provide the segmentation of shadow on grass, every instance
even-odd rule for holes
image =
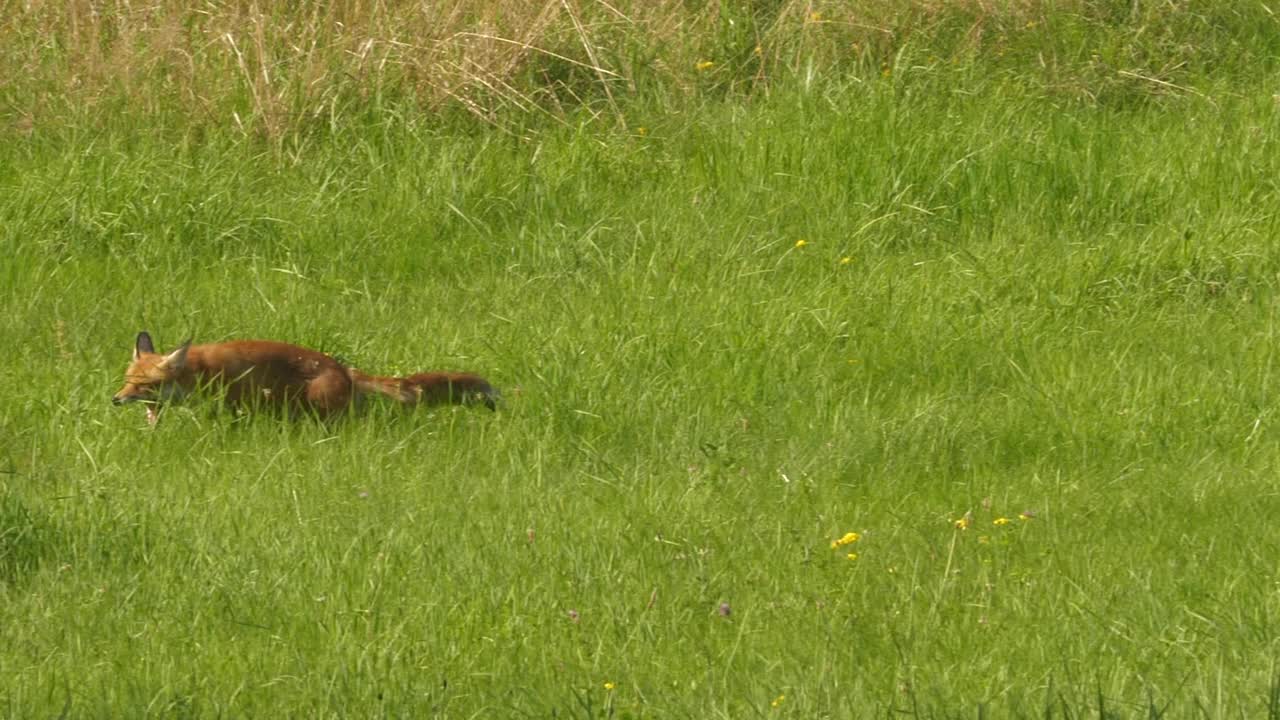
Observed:
[[[31,511],[14,493],[6,490],[0,500],[0,584],[13,585],[21,581],[31,574],[51,552],[56,531],[52,524],[44,517]]]

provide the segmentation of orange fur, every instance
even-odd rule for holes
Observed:
[[[260,340],[245,340],[192,346],[190,341],[168,354],[157,353],[147,332],[138,334],[132,361],[126,371],[125,384],[111,399],[117,405],[133,402],[146,402],[149,422],[156,423],[160,405],[196,393],[209,392],[222,396],[229,405],[238,408],[266,407],[327,417],[343,412],[368,395],[384,395],[406,405],[461,403],[479,400],[493,410],[498,392],[478,375],[458,373],[421,373],[402,378],[375,376],[347,367],[325,353],[286,343]]]

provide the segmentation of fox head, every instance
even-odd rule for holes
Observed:
[[[191,344],[189,339],[177,349],[167,354],[156,353],[151,337],[145,330],[137,335],[132,360],[125,373],[125,384],[112,398],[113,405],[121,405],[134,402],[146,403],[148,420],[153,425],[158,419],[158,407],[162,402],[179,398],[186,394],[187,388],[183,381],[185,376],[187,354]]]

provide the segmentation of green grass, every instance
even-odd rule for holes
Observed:
[[[1273,76],[1205,79],[1190,91],[1119,103],[1077,101],[984,66],[902,65],[888,74],[805,88],[800,79],[754,100],[623,101],[627,132],[571,115],[566,123],[530,118],[517,136],[389,112],[282,143],[129,124],[126,118],[41,132],[0,145],[0,325],[6,357],[0,382],[0,712],[10,716],[349,717],[1279,717],[1280,597],[1275,390],[1280,158]],[[111,408],[136,331],[147,328],[166,349],[185,339],[274,338],[321,348],[369,371],[474,370],[504,389],[503,410],[375,411],[334,426],[222,415],[198,404],[172,409],[154,432],[136,408]],[[828,546],[848,530],[863,534],[849,549]]]

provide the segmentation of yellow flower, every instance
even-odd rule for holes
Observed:
[[[807,240],[800,239],[795,242],[794,247],[798,249],[806,246],[809,244]]]
[[[758,57],[762,56],[763,53],[762,46],[758,45],[754,47],[754,54]]]
[[[643,126],[639,126],[636,131],[639,136],[643,137],[647,135],[647,128]]]
[[[847,532],[839,539],[833,542],[833,547],[845,546],[856,542],[860,539],[860,535],[855,532]]]
[[[848,560],[854,561],[853,560],[858,560],[858,554],[856,553],[848,553],[846,556]]]
[[[846,256],[841,258],[839,262],[840,265],[847,265],[853,262],[852,257]]]
[[[608,681],[603,684],[604,689],[608,691],[613,691],[616,687],[616,683]]]
[[[695,68],[699,71],[704,71],[713,68],[715,65],[714,61],[707,60],[703,60],[696,63]]]
[[[954,525],[956,529],[963,530],[967,530],[971,523],[971,517],[967,515],[963,517],[954,521]]]
[[[785,694],[781,694],[771,702],[771,707],[778,708],[785,700]]]
[[[993,520],[993,525],[1000,526],[1007,525],[1012,521],[1006,517],[998,517]]]
[[[815,11],[810,13],[809,19],[813,22],[820,22],[823,16],[820,11]]]

